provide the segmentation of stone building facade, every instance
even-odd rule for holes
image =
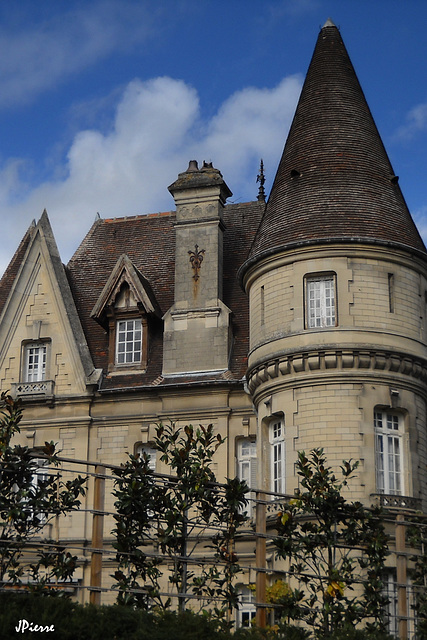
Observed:
[[[359,474],[350,487],[350,495],[368,505],[377,499],[397,509],[427,509],[427,346],[426,341],[427,251],[411,217],[337,27],[329,20],[320,32],[270,196],[241,204],[226,204],[231,192],[218,168],[193,161],[169,188],[175,202],[175,211],[127,218],[97,219],[66,267],[62,265],[46,213],[28,229],[0,283],[0,387],[22,398],[26,409],[20,440],[35,448],[53,439],[66,458],[116,465],[142,447],[151,448],[156,423],[167,420],[179,425],[212,423],[228,444],[214,464],[219,479],[245,473],[250,483],[273,492],[292,494],[298,484],[295,468],[297,452],[323,446],[330,463],[338,466],[344,458],[360,460]],[[65,521],[60,534],[64,540],[90,541],[90,519],[82,512]],[[89,580],[83,562],[81,585]],[[107,495],[106,510],[113,510],[112,497]]]

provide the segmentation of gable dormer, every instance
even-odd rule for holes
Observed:
[[[107,330],[109,337],[109,348],[108,371],[123,373],[146,369],[148,357],[149,329],[150,319],[161,318],[161,313],[150,284],[142,274],[133,264],[127,255],[123,254],[118,260],[91,313],[91,317]]]

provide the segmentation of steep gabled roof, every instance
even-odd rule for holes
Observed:
[[[145,312],[160,315],[160,311],[149,281],[143,275],[134,265],[126,254],[122,254],[118,259],[91,313],[91,317],[95,319],[102,325],[106,310],[110,305],[114,305],[115,300],[120,291],[122,285],[125,281],[131,289],[138,305],[141,305]]]
[[[54,318],[68,339],[64,341],[64,349],[68,349],[68,356],[74,360],[74,376],[83,386],[97,384],[101,371],[95,369],[85,338],[63,265],[61,261],[47,213],[45,210],[38,223],[30,226],[4,275],[1,284],[2,295],[8,294],[1,309],[0,320],[0,366],[4,360],[19,328],[29,322],[25,316],[28,300],[32,299],[43,280],[48,292],[47,313],[50,317],[47,324]]]
[[[4,306],[9,295],[14,281],[21,266],[24,257],[35,232],[36,226],[36,222],[33,220],[27,231],[24,235],[15,253],[5,271],[0,281],[0,315],[3,310]]]
[[[299,243],[354,241],[389,243],[425,253],[426,249],[408,210],[384,147],[338,29],[329,19],[320,32],[293,121],[262,221],[250,252],[248,265],[265,255]]]

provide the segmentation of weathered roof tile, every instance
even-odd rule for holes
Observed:
[[[425,247],[407,207],[375,124],[338,29],[329,20],[320,32],[290,131],[261,224],[251,250],[247,266],[268,253],[274,253],[295,243],[334,242],[346,240],[394,244],[426,253]]]

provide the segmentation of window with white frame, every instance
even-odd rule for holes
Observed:
[[[37,343],[30,343],[25,345],[24,350],[24,382],[38,382],[46,379],[47,348],[47,343],[35,342]]]
[[[125,365],[140,364],[142,357],[142,323],[140,318],[117,320],[116,331],[116,364],[121,365]]]
[[[306,309],[306,328],[321,328],[332,327],[336,325],[336,278],[335,273],[315,276],[306,276],[305,281]]]
[[[245,481],[250,488],[257,488],[257,461],[256,440],[249,438],[238,440],[237,445],[237,475],[239,479]],[[248,505],[243,509],[250,517],[254,512],[255,501],[256,496],[255,491],[245,495],[249,501]]]
[[[253,591],[248,587],[244,586],[239,589],[239,607],[236,611],[236,628],[249,628],[256,615],[255,599]]]
[[[386,410],[375,410],[374,415],[375,443],[376,467],[376,476],[377,492],[383,494],[404,495],[403,456],[403,416],[399,413]]]
[[[156,472],[157,455],[157,451],[152,445],[146,444],[141,444],[137,446],[136,453],[141,456],[144,452],[148,458],[148,467],[152,472]]]
[[[270,468],[271,491],[275,493],[285,493],[285,431],[284,418],[277,418],[269,424],[269,436],[271,461]]]
[[[33,464],[34,470],[31,479],[30,492],[32,497],[40,496],[42,491],[42,486],[48,479],[48,461],[43,458],[33,458]],[[24,501],[28,503],[28,517],[37,520],[39,524],[43,524],[47,519],[47,514],[43,512],[36,513],[29,497],[27,496]]]

